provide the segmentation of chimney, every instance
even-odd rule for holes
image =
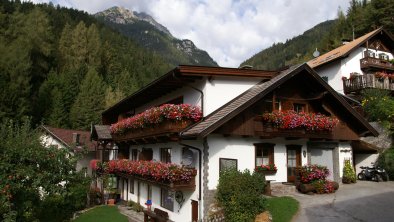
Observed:
[[[73,140],[72,140],[75,145],[78,146],[80,143],[80,134],[76,133],[71,134],[73,135]]]

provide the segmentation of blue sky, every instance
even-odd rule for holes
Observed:
[[[210,55],[220,66],[229,67],[238,67],[240,63],[276,42],[282,42],[295,36],[324,21],[336,18],[339,6],[345,12],[349,4],[349,0],[114,0],[110,1],[96,0],[52,0],[54,4],[78,9],[93,13],[101,11],[114,6],[121,6],[130,10],[148,13],[158,22],[167,27],[174,36],[181,39],[190,39],[200,48],[207,51]],[[49,2],[49,0],[30,0],[34,2]]]

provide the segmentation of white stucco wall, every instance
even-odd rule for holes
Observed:
[[[344,161],[346,160],[350,160],[351,164],[353,164],[353,154],[351,146],[349,142],[343,142],[339,143],[339,174],[342,179],[343,173]]]
[[[161,188],[152,184],[152,209],[157,208],[164,211],[168,212],[170,219],[176,221],[191,221],[191,200],[198,201],[199,187],[199,167],[198,152],[193,150],[194,155],[194,159],[193,164],[197,171],[197,174],[195,178],[196,188],[194,191],[182,191],[184,196],[185,200],[181,208],[178,203],[174,199],[174,211],[168,210],[160,206],[161,202]],[[184,146],[177,143],[157,143],[159,144],[154,144],[134,145],[130,146],[130,155],[132,154],[131,149],[136,149],[142,152],[142,148],[151,148],[153,151],[153,161],[160,161],[160,148],[171,148],[171,163],[181,164],[182,158],[182,149]],[[147,207],[144,203],[147,201],[147,184],[143,182],[140,182],[140,203],[143,207]],[[128,200],[133,200],[131,201],[137,202],[138,198],[138,181],[134,179],[134,195],[129,191],[128,196]],[[201,149],[202,143],[198,143],[195,141],[192,142],[188,141],[187,144]],[[199,210],[199,219],[202,215],[202,205],[200,201]],[[127,188],[123,186],[123,192],[125,193]],[[131,159],[131,156],[128,158]],[[123,197],[126,198],[126,195]]]
[[[205,78],[191,85],[192,86],[202,91],[204,94],[203,114],[206,116],[247,90],[262,80],[260,78],[222,77],[215,77],[208,79]],[[152,107],[157,106],[183,95],[184,103],[200,106],[201,108],[201,93],[192,88],[188,86],[182,88],[175,91],[137,108],[136,108],[135,112],[138,113],[142,112]]]
[[[244,92],[256,84],[261,81],[261,79],[255,78],[239,78],[219,77],[215,77],[206,81],[204,92],[204,116],[209,115],[209,114],[225,104]]]
[[[360,173],[361,171],[361,166],[368,166],[370,167],[374,165],[371,163],[375,163],[379,155],[380,154],[355,154],[355,166],[356,174]]]
[[[338,92],[344,94],[343,84],[342,77],[350,78],[350,73],[355,72],[360,74],[364,74],[360,67],[360,61],[364,56],[364,51],[367,49],[363,47],[359,47],[359,48],[350,53],[348,56],[340,60],[329,63],[315,69],[315,70],[321,77],[326,76],[328,77],[328,82],[331,87]],[[377,59],[379,53],[384,53],[388,55],[389,59],[393,59],[393,54],[377,50],[372,50],[375,54]]]
[[[276,144],[274,148],[274,162],[278,169],[276,175],[267,175],[266,180],[274,180],[273,182],[287,182],[287,160],[286,145],[302,145],[301,154],[301,165],[307,164],[307,157],[303,157],[302,153],[306,148],[306,140],[302,139],[298,140],[285,140],[282,138],[267,140],[263,140],[256,138],[243,138],[225,137],[212,135],[208,137],[209,151],[209,174],[208,189],[216,189],[219,178],[219,158],[237,159],[238,166],[238,170],[242,171],[248,169],[253,172],[255,165],[255,148],[254,143],[272,143]]]

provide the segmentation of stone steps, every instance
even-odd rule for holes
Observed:
[[[289,184],[275,183],[271,183],[271,195],[274,196],[283,196],[295,194],[298,192],[294,184]]]

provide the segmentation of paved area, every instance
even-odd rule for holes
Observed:
[[[306,195],[298,193],[290,195],[300,201],[300,208],[301,208],[293,220],[295,222],[316,222],[341,221],[351,222],[355,221],[360,222],[379,221],[383,222],[394,221],[394,182],[381,182],[379,183],[367,181],[359,181],[355,184],[341,184],[339,189],[335,194],[313,195]]]
[[[129,207],[122,205],[117,205],[120,213],[121,213],[128,217],[128,221],[131,222],[143,222],[144,220],[144,214],[141,212],[137,212],[133,210],[129,209]]]

